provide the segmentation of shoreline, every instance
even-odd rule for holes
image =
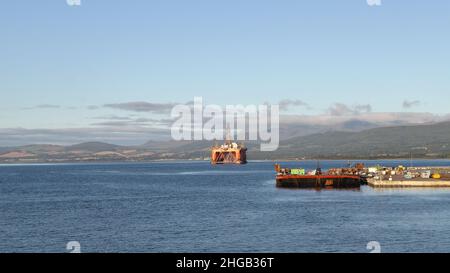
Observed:
[[[106,164],[134,164],[157,163],[189,163],[210,162],[210,160],[190,159],[157,159],[153,160],[132,161],[122,160],[115,160],[109,161],[105,160],[87,161],[67,161],[51,162],[47,161],[25,162],[0,162],[0,166],[27,165],[73,165]],[[352,162],[371,161],[408,161],[412,160],[408,158],[392,158],[390,159],[381,158],[377,159],[303,159],[299,160],[287,159],[274,159],[248,160],[248,163],[267,162],[286,162],[290,163],[295,162],[303,162],[332,161],[343,162],[348,161]],[[448,161],[450,167],[450,158],[416,158],[412,161]],[[415,167],[421,167],[420,165]],[[444,166],[438,166],[441,167],[446,167]]]

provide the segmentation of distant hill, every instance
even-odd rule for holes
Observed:
[[[245,144],[248,148],[248,159],[268,159],[327,158],[403,158],[412,156],[417,157],[443,158],[450,157],[450,122],[435,124],[388,127],[368,129],[359,132],[345,131],[331,131],[286,139],[281,141],[279,149],[273,152],[260,152],[258,142],[246,142]],[[181,145],[172,147],[168,147],[167,151],[175,154],[178,153],[181,158],[195,158],[203,156],[209,156],[209,148],[214,142],[202,141],[196,141],[194,142],[185,142]],[[359,126],[365,126],[358,121],[346,123],[347,127],[352,127],[355,123]],[[366,126],[371,127],[371,124],[365,124]]]
[[[21,146],[20,149],[22,150],[31,153],[37,153],[56,152],[60,152],[64,151],[65,147],[63,146],[58,145],[40,144],[36,144],[34,145]]]
[[[301,117],[297,117],[299,119],[294,122],[280,122],[280,139],[284,140],[295,137],[300,137],[315,134],[324,133],[332,131],[354,132],[358,132],[369,129],[384,127],[389,125],[377,124],[357,119],[353,119],[342,122],[337,122],[333,124],[322,125],[316,124],[305,123],[301,122]]]
[[[376,128],[358,132],[344,131],[331,131],[286,139],[281,141],[279,149],[273,152],[259,152],[259,143],[253,141],[244,143],[248,149],[248,159],[321,159],[396,158],[409,158],[410,156],[424,158],[450,158],[450,122],[435,124]],[[19,162],[78,162],[101,161],[137,161],[171,159],[203,159],[209,157],[209,149],[216,142],[210,141],[175,141],[159,142],[151,141],[142,145],[134,146],[122,146],[99,142],[88,142],[70,146],[48,145],[29,145],[20,147],[0,148],[0,162],[14,163]],[[364,124],[357,124],[357,126],[364,126]],[[354,124],[348,124],[350,128]]]
[[[366,158],[403,157],[415,156],[413,157],[450,157],[450,122],[436,124],[424,125],[389,127],[371,129],[360,132],[330,132],[300,137],[292,138],[282,142],[279,149],[275,152],[271,153],[261,153],[256,151],[252,151],[253,156],[259,158]]]
[[[99,142],[87,142],[85,143],[78,144],[76,145],[68,146],[64,149],[67,151],[82,151],[97,152],[110,151],[114,151],[122,146]]]

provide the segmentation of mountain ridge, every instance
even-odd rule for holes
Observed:
[[[248,148],[248,159],[266,159],[272,160],[283,159],[316,159],[383,158],[405,158],[410,156],[428,158],[450,158],[450,121],[431,124],[393,126],[367,129],[359,132],[345,131],[331,131],[289,138],[281,141],[279,149],[273,152],[259,152],[259,142],[249,141],[245,143]],[[73,162],[96,161],[139,161],[173,159],[204,159],[209,157],[209,148],[216,142],[212,141],[149,141],[145,144],[133,146],[123,146],[101,142],[86,142],[67,146],[47,144],[38,144],[15,147],[6,147],[0,148],[0,162],[6,163],[23,162]]]

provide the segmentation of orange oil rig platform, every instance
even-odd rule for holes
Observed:
[[[230,141],[220,146],[213,146],[211,149],[211,164],[247,164],[246,154],[247,148],[240,144]]]

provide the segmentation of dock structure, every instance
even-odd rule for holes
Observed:
[[[372,178],[368,178],[367,181],[368,185],[374,187],[382,187],[387,188],[392,187],[390,188],[399,187],[450,187],[450,180],[440,180],[432,179],[410,180],[391,180],[393,181],[385,180],[377,180]]]
[[[410,167],[399,166],[395,168],[378,167],[370,168],[368,170],[367,185],[380,188],[382,187],[386,188],[399,187],[450,187],[450,167],[445,166],[439,167],[422,166]]]

